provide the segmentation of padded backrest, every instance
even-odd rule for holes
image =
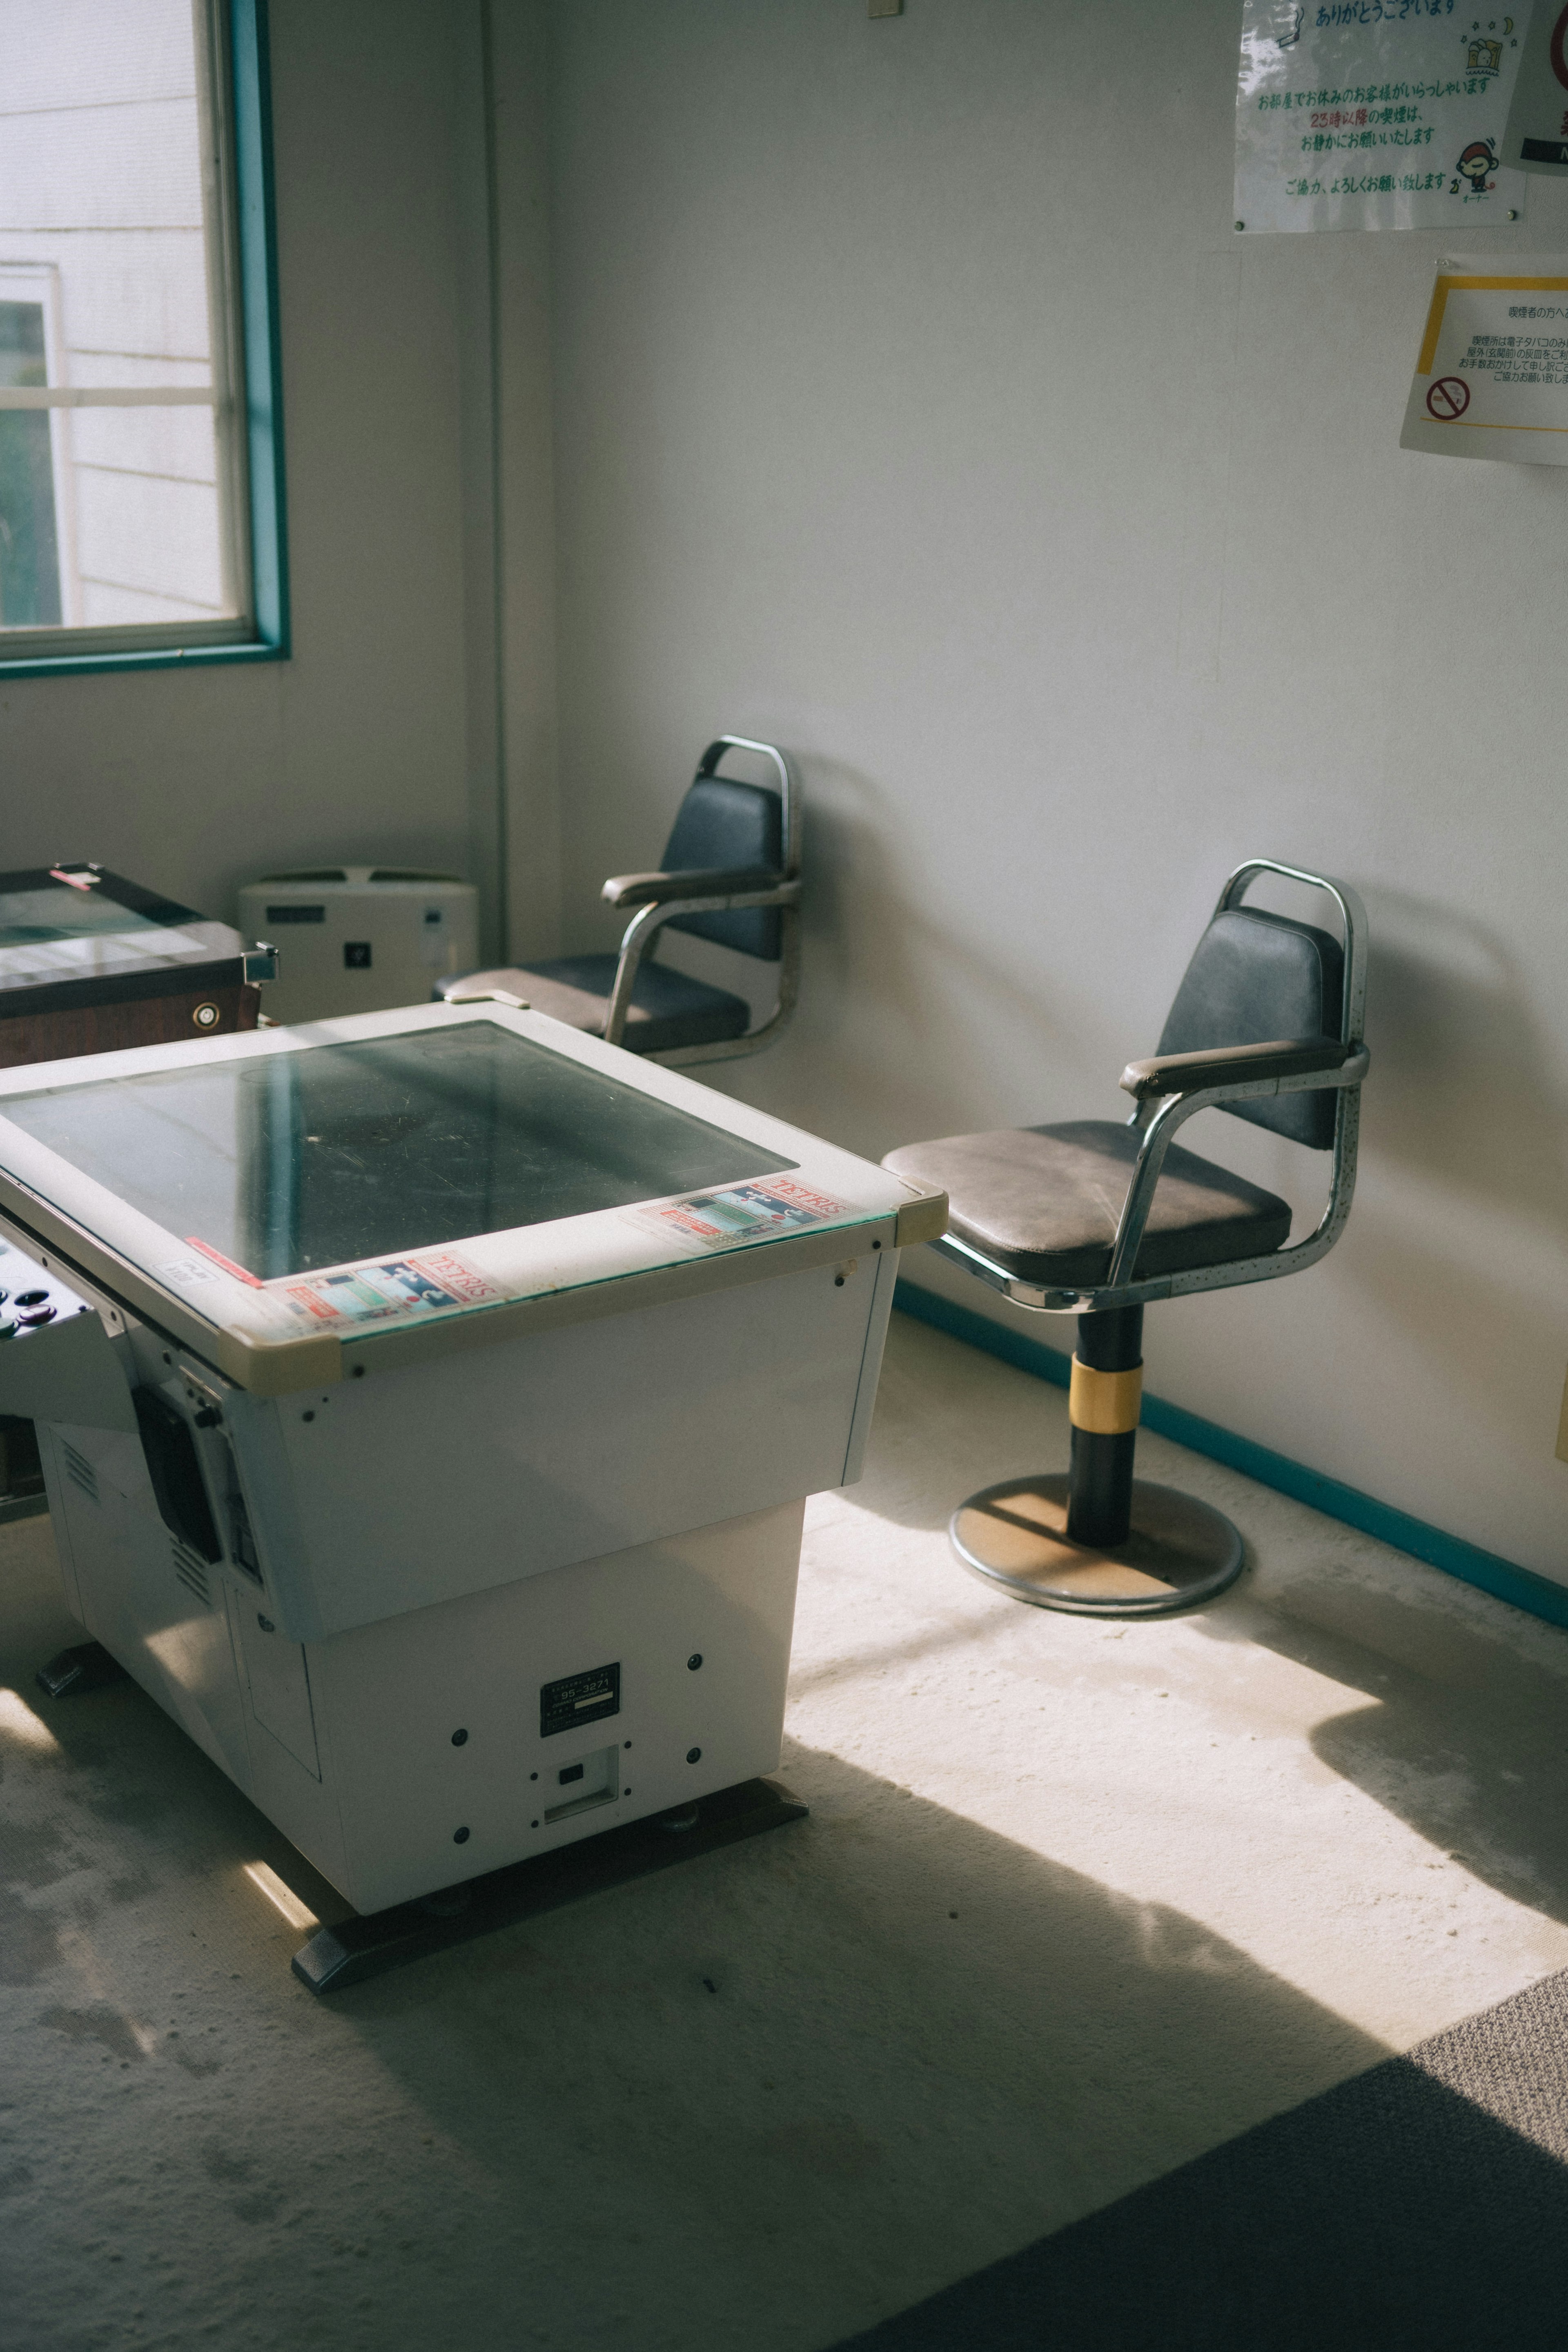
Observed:
[[[1215,915],[1200,941],[1171,1008],[1158,1047],[1160,1055],[1341,1034],[1343,968],[1342,948],[1330,933],[1289,919],[1251,908],[1231,908]],[[1332,1147],[1337,1092],[1326,1089],[1237,1104],[1232,1114],[1320,1150]]]
[[[687,869],[761,869],[780,874],[783,865],[783,804],[778,792],[727,778],[700,775],[687,793],[663,855],[662,868],[668,873]],[[668,927],[705,938],[759,959],[778,961],[781,951],[780,909],[754,908],[673,919]]]

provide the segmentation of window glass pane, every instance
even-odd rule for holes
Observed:
[[[87,625],[219,617],[234,608],[225,598],[216,520],[217,481],[212,413],[209,409],[136,407],[80,410],[70,418],[75,451],[80,619]]]
[[[0,626],[58,625],[61,617],[49,417],[46,412],[0,410]],[[0,387],[37,387],[47,383],[44,311],[41,302],[0,301]]]
[[[239,611],[234,544],[235,478],[226,449],[228,385],[213,355],[226,352],[224,227],[216,213],[205,95],[212,82],[205,7],[176,0],[0,0],[0,629],[221,622]],[[91,404],[17,405],[5,395],[28,387],[89,395]]]

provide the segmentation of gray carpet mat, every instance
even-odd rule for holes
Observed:
[[[1472,2352],[1568,2347],[1568,1975],[1561,1975],[1243,2135],[1110,2206],[837,2347],[837,2352]]]

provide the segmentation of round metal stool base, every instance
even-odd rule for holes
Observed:
[[[1065,1473],[1009,1480],[982,1490],[958,1507],[949,1526],[952,1547],[963,1566],[1032,1605],[1077,1613],[1129,1617],[1154,1617],[1195,1607],[1226,1590],[1245,1564],[1242,1538],[1231,1521],[1207,1505],[1174,1489],[1138,1481],[1132,1486],[1131,1530],[1125,1544],[1101,1550],[1069,1542],[1066,1535],[1068,1479]]]

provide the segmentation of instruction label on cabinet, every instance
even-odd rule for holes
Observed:
[[[1245,0],[1238,79],[1235,200],[1237,226],[1248,232],[1436,227],[1479,220],[1500,223],[1523,210],[1525,180],[1504,166],[1501,145],[1531,7],[1480,16],[1452,0],[1330,0],[1330,5],[1303,5],[1301,0]]]
[[[846,1204],[795,1180],[781,1175],[758,1183],[741,1184],[692,1196],[687,1200],[626,1213],[639,1224],[667,1236],[679,1235],[707,1249],[728,1247],[804,1229],[845,1215]]]
[[[413,1317],[500,1302],[509,1294],[449,1249],[438,1249],[405,1258],[342,1271],[284,1278],[267,1285],[268,1295],[300,1321],[324,1328]]]
[[[1436,455],[1539,464],[1568,465],[1568,257],[1521,257],[1519,263],[1500,270],[1496,255],[1439,266],[1400,438],[1401,446]]]

